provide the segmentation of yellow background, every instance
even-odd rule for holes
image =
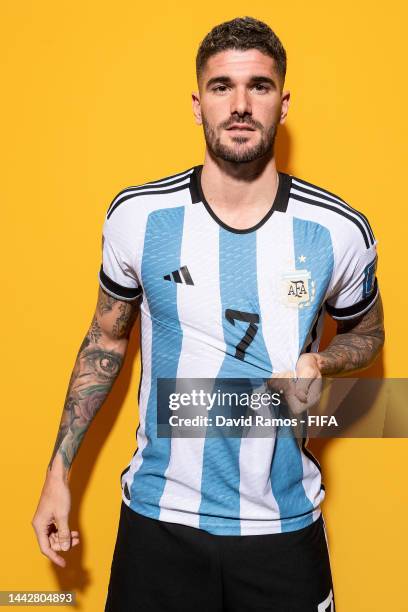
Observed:
[[[67,569],[56,568],[40,553],[31,523],[54,444],[71,369],[96,304],[102,223],[109,202],[120,189],[174,173],[203,161],[203,135],[192,119],[190,93],[195,87],[194,60],[199,42],[216,23],[247,14],[268,22],[281,38],[288,52],[287,87],[293,92],[288,120],[278,139],[278,167],[334,191],[368,216],[379,243],[379,280],[386,312],[387,345],[382,358],[370,375],[407,376],[406,205],[406,19],[403,2],[255,1],[194,2],[74,1],[7,1],[2,3],[1,38],[2,108],[1,253],[3,364],[1,463],[1,590],[75,589],[82,611],[103,611],[120,506],[119,475],[134,452],[139,374],[138,332],[133,333],[127,362],[111,396],[95,420],[74,463],[71,479],[73,502],[69,527],[80,530],[81,545],[67,554]],[[406,484],[407,440],[336,440],[313,446],[323,465],[327,496],[323,507],[327,523],[338,612],[406,611],[407,488]]]

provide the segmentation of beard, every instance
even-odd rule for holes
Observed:
[[[268,153],[273,153],[277,126],[274,122],[267,131],[259,122],[249,121],[242,121],[242,123],[246,123],[253,127],[258,128],[261,134],[261,138],[257,144],[251,145],[246,144],[250,140],[245,136],[233,136],[233,145],[222,144],[220,140],[220,136],[217,136],[214,128],[209,124],[203,114],[202,116],[204,135],[207,147],[214,156],[222,159],[228,162],[240,163],[251,162],[262,157]],[[221,124],[220,128],[224,129],[229,125],[233,123],[239,123],[239,121],[229,122],[225,125]]]

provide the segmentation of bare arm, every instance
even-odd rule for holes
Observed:
[[[65,567],[65,560],[55,551],[66,550],[79,543],[79,533],[68,528],[68,518],[71,502],[68,483],[70,468],[82,441],[94,417],[108,395],[121,369],[125,356],[131,330],[139,310],[140,298],[130,302],[115,299],[99,288],[97,304],[91,324],[79,349],[69,383],[57,437],[52,455],[47,468],[45,481],[38,506],[32,521],[41,551],[45,555],[58,565]]]

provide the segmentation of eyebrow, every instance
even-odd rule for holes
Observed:
[[[228,85],[232,84],[232,80],[229,76],[225,75],[221,75],[217,77],[211,77],[206,84],[206,88],[208,88],[215,83],[222,83]],[[263,83],[269,83],[271,86],[276,87],[276,82],[269,77],[260,75],[255,75],[250,78],[250,84],[254,84],[262,82]]]

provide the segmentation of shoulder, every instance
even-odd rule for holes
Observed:
[[[331,191],[326,188],[296,176],[291,176],[291,185],[289,197],[292,202],[291,212],[296,216],[300,215],[304,218],[308,218],[327,227],[335,241],[340,242],[345,246],[350,243],[359,244],[367,249],[371,248],[376,242],[370,223],[362,211],[352,206],[338,194]]]
[[[127,187],[118,192],[110,203],[106,215],[106,219],[114,218],[122,218],[126,223],[126,218],[133,215],[136,210],[138,214],[144,210],[150,211],[163,206],[167,203],[171,203],[174,198],[180,199],[184,192],[186,197],[189,196],[190,179],[194,166],[171,175],[166,176],[143,183]]]

